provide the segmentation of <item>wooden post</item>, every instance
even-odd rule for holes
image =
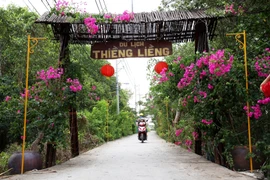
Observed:
[[[70,24],[61,24],[61,29],[60,27],[61,32],[60,37],[60,44],[59,63],[59,67],[63,68],[64,74],[68,74],[66,73],[70,70],[69,69],[68,67],[70,63],[69,50],[69,46],[68,48],[70,38],[69,35]],[[76,110],[72,104],[69,107],[69,119],[70,131],[71,149],[72,157],[78,156],[79,154],[78,132],[77,115]]]
[[[71,140],[71,149],[72,157],[78,156],[79,155],[79,151],[78,134],[77,117],[76,109],[74,107],[70,106],[69,109],[70,128]]]
[[[195,25],[195,38],[194,36],[195,44],[195,54],[197,51],[201,53],[204,51],[208,52],[209,50],[209,44],[208,40],[209,38],[208,36],[206,24],[204,22],[200,22]],[[201,130],[197,127],[195,127],[195,128],[198,133],[198,137],[195,141],[195,153],[199,155],[202,155],[202,143]]]
[[[56,163],[56,149],[53,143],[47,143],[46,154],[46,161],[45,166],[46,168],[54,166]]]

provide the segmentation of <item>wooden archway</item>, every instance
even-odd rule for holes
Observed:
[[[50,25],[54,35],[54,39],[60,43],[59,61],[69,61],[68,47],[69,43],[74,44],[87,44],[94,45],[98,43],[114,42],[123,41],[127,42],[146,41],[155,41],[157,42],[164,41],[172,43],[182,43],[191,41],[195,41],[195,52],[209,51],[209,43],[208,41],[213,39],[215,30],[219,17],[209,15],[203,10],[196,10],[192,11],[186,10],[181,11],[156,12],[144,13],[135,13],[134,18],[130,22],[120,23],[101,23],[97,24],[99,27],[99,31],[94,35],[90,35],[87,31],[87,29],[83,22],[72,22],[72,19],[66,16],[58,16],[54,14],[50,15],[49,12],[44,13],[41,17],[36,20],[35,23]],[[79,155],[78,133],[76,109],[70,105],[69,111],[71,142],[71,152],[73,157]],[[195,144],[195,153],[201,154],[201,142],[199,139]],[[51,166],[55,164],[50,164]]]

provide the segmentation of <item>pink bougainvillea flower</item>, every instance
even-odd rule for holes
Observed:
[[[194,131],[193,133],[192,131],[192,135],[195,141],[197,139],[199,134],[197,133],[199,132]]]
[[[214,87],[210,84],[208,84],[208,89],[213,89]]]
[[[109,14],[105,14],[104,17],[106,19],[110,19],[111,17],[111,15]]]
[[[185,107],[187,105],[187,101],[185,97],[182,102],[182,105]]]
[[[6,103],[7,102],[12,98],[10,96],[6,96],[5,99]]]
[[[178,88],[181,89],[189,85],[193,79],[195,75],[196,72],[194,63],[191,63],[191,65],[186,67],[185,66],[185,71],[183,77],[184,78],[181,78],[177,85]]]
[[[69,77],[66,81],[66,82],[71,84],[69,87],[71,91],[76,92],[81,91],[82,90],[82,86],[79,81],[78,79],[73,79],[73,80],[70,78]]]
[[[204,98],[208,97],[207,96],[207,93],[203,91],[199,91],[199,94]]]
[[[210,120],[202,119],[202,123],[207,124],[205,125],[209,125],[213,123],[213,120]]]
[[[194,96],[194,103],[200,102],[198,98],[196,97],[198,96]]]
[[[96,90],[96,86],[93,85],[92,88],[92,90]]]
[[[175,131],[175,135],[178,136],[183,132],[183,129],[178,129]]]
[[[192,140],[187,139],[185,142],[185,145],[190,147],[192,144]]]
[[[247,106],[243,106],[245,107],[243,108],[246,112],[249,117],[253,117],[253,115],[255,119],[259,119],[262,115],[261,108],[260,110],[260,105],[258,104],[254,105],[256,106],[251,106],[250,111],[248,114],[248,110]]]
[[[262,104],[265,105],[270,103],[270,98],[268,97],[269,98],[262,99],[257,101],[258,104]]]
[[[176,143],[175,141],[175,145],[179,145],[183,143],[181,141],[177,141]]]

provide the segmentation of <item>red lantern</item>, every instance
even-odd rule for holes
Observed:
[[[160,73],[164,68],[168,69],[168,64],[166,62],[160,61],[155,65],[154,69],[159,75]]]
[[[113,76],[114,72],[114,68],[109,64],[105,64],[107,65],[103,65],[100,70],[102,75],[107,76],[105,77],[109,77]]]
[[[270,97],[270,81],[262,85],[262,91],[265,97]]]

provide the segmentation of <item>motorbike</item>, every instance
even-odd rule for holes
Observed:
[[[146,139],[147,141],[147,134],[146,123],[144,122],[139,122],[138,125],[138,139],[143,143]]]

